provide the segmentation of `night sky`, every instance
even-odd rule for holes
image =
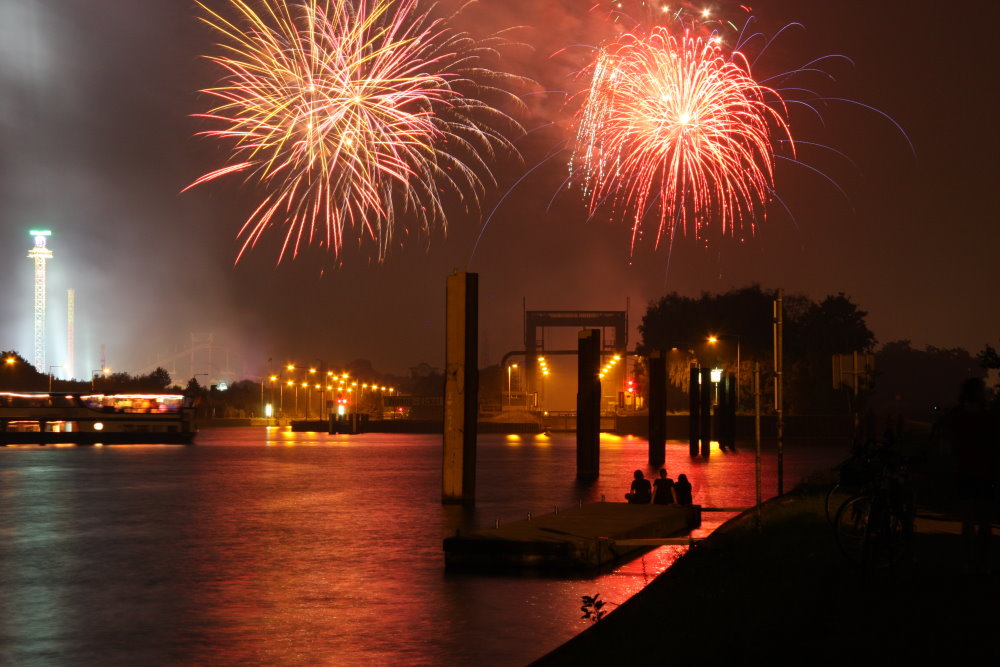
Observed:
[[[754,282],[817,298],[843,291],[865,311],[879,343],[908,338],[917,346],[964,347],[973,352],[1000,339],[996,293],[1000,280],[1000,234],[997,230],[997,60],[991,36],[999,14],[996,0],[974,0],[956,5],[916,0],[886,2],[793,0],[753,3],[754,13],[769,32],[795,21],[805,25],[777,39],[754,72],[779,72],[831,53],[849,55],[854,65],[832,62],[824,94],[863,102],[888,114],[906,130],[917,156],[889,120],[857,106],[832,102],[822,109],[825,126],[804,116],[791,118],[796,137],[834,146],[856,164],[803,146],[799,156],[834,179],[848,196],[809,170],[782,163],[776,171],[776,190],[795,218],[774,204],[753,239],[710,243],[681,238],[670,254],[645,248],[630,258],[628,227],[601,219],[588,221],[579,200],[558,190],[566,175],[567,153],[557,154],[505,200],[469,261],[483,219],[477,216],[449,219],[449,232],[396,250],[381,264],[349,251],[340,267],[318,249],[276,267],[277,245],[268,239],[236,265],[237,232],[260,192],[231,178],[181,193],[196,177],[225,163],[225,147],[194,135],[206,125],[191,116],[211,104],[198,90],[212,85],[219,73],[202,55],[215,52],[211,32],[196,20],[199,9],[187,0],[0,0],[0,277],[0,347],[31,356],[31,228],[51,228],[49,364],[63,363],[65,289],[76,289],[78,377],[99,366],[98,347],[106,344],[108,364],[116,370],[146,370],[197,333],[210,333],[244,359],[250,377],[286,361],[342,363],[365,357],[383,372],[404,373],[421,361],[443,366],[444,277],[456,267],[480,273],[481,363],[493,363],[522,345],[522,298],[529,309],[624,309],[628,301],[634,330],[648,302],[667,292],[719,292]],[[520,37],[536,47],[534,55],[520,55],[510,67],[534,76],[547,91],[571,88],[571,58],[549,58],[562,45],[597,43],[604,28],[588,10],[593,0],[485,0],[465,17],[471,28],[491,32],[510,24],[526,26]],[[527,127],[555,122],[520,144],[529,168],[557,149],[567,120],[560,101],[533,99]],[[525,169],[509,162],[495,166],[502,187],[488,196],[487,211]],[[732,13],[736,2],[713,4]]]

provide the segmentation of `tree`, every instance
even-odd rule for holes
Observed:
[[[0,388],[5,390],[24,391],[43,391],[47,389],[48,383],[48,376],[40,372],[16,351],[1,351],[0,356]]]
[[[687,351],[686,355],[668,357],[670,384],[675,387],[687,386],[687,366],[695,359],[702,365],[722,366],[729,372],[735,372],[737,345],[740,358],[741,396],[747,396],[750,389],[752,362],[762,362],[769,370],[773,361],[773,303],[777,291],[763,289],[757,284],[720,294],[702,293],[699,298],[685,297],[672,293],[650,304],[639,328],[643,340],[638,347],[640,354],[647,355],[654,349]],[[836,409],[846,403],[832,389],[831,360],[833,354],[870,351],[876,339],[865,323],[866,314],[841,292],[816,303],[802,295],[786,295],[783,300],[785,377],[787,408],[794,412],[821,412]],[[720,336],[719,344],[709,347],[705,343],[710,335]]]
[[[639,328],[642,339],[638,347],[639,353],[645,356],[654,349],[689,348],[703,345],[711,335],[739,336],[741,351],[749,358],[770,354],[771,347],[773,291],[764,291],[758,284],[717,295],[703,292],[699,298],[685,297],[673,292],[650,304]]]
[[[981,368],[989,375],[991,371],[995,371],[1000,370],[1000,355],[992,346],[987,344],[982,351],[976,355],[976,359]],[[994,386],[992,403],[994,408],[1000,412],[1000,381]]]
[[[877,351],[875,363],[876,378],[870,401],[871,407],[877,411],[926,420],[932,419],[936,410],[945,408],[956,403],[959,387],[964,380],[970,377],[982,377],[985,373],[977,359],[961,348],[940,348],[929,346],[922,350],[914,349],[908,339],[886,343]]]
[[[828,296],[820,303],[811,303],[798,313],[786,318],[785,352],[786,364],[786,388],[792,410],[800,412],[821,412],[847,405],[843,395],[833,388],[832,359],[834,355],[856,352],[867,353],[872,351],[875,341],[874,335],[866,325],[867,312],[859,309],[843,292],[835,296]]]

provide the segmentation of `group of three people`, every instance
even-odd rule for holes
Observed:
[[[667,470],[660,468],[659,477],[651,483],[644,476],[642,470],[635,470],[629,493],[625,496],[629,504],[654,504],[667,505],[676,503],[682,505],[692,505],[692,486],[685,474],[680,474],[676,482],[667,476]]]

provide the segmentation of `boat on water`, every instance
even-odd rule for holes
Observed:
[[[16,444],[53,444],[70,443],[83,445],[104,444],[190,444],[196,433],[194,408],[189,399],[179,394],[107,394],[0,392],[0,446]]]

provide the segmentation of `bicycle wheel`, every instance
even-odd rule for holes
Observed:
[[[873,502],[869,520],[868,535],[865,554],[867,568],[883,568],[891,566],[900,558],[904,551],[904,538],[901,519],[899,514],[886,497],[879,497]]]
[[[838,546],[847,559],[855,565],[861,566],[865,564],[866,543],[868,538],[872,498],[866,495],[859,495],[851,498],[844,502],[837,511],[833,522]]]
[[[836,512],[842,503],[849,495],[848,487],[841,483],[837,483],[826,493],[824,508],[827,521],[831,526],[835,525]]]
[[[842,504],[836,515],[835,524],[838,545],[849,561],[858,566],[868,569],[878,569],[890,566],[900,557],[903,551],[902,523],[885,498],[880,496],[858,495]]]

